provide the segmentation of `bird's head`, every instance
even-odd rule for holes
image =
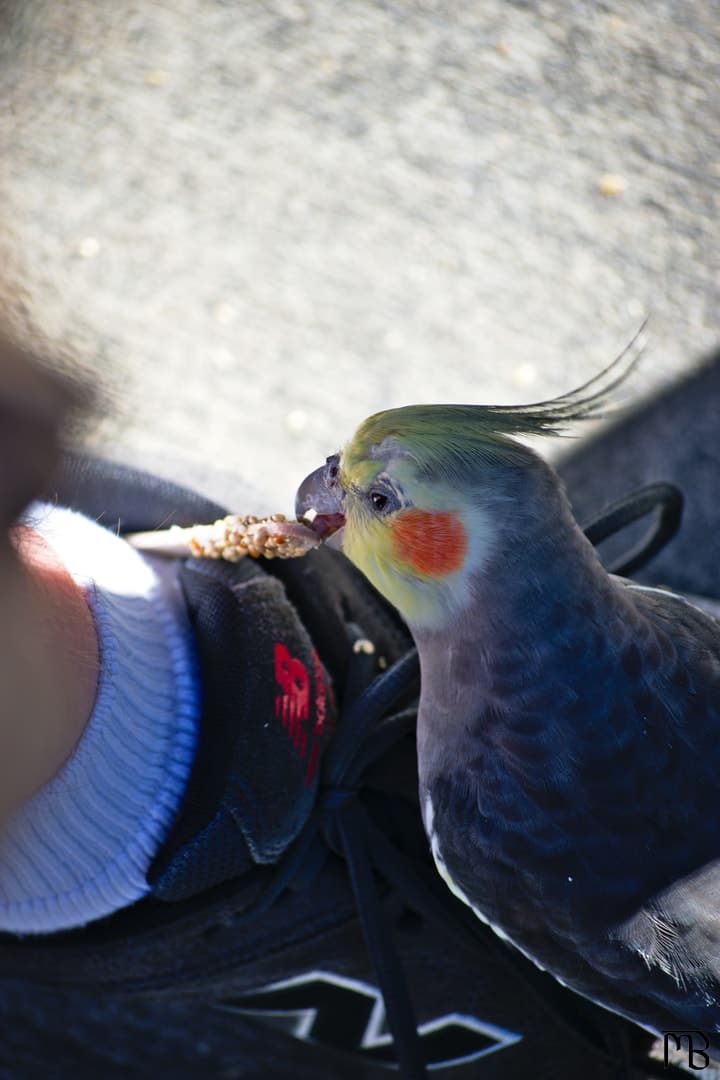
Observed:
[[[487,406],[423,405],[394,409],[374,415],[362,423],[346,447],[304,480],[296,496],[296,513],[332,545],[339,548],[400,612],[411,627],[441,628],[464,609],[472,597],[477,578],[498,544],[506,543],[512,506],[523,503],[539,459],[510,436],[507,431],[529,426],[510,422],[510,413],[501,424],[502,412]]]
[[[434,405],[407,406],[375,414],[361,424],[347,445],[304,480],[296,495],[296,514],[332,545],[339,548],[398,609],[411,628],[441,629],[458,616],[474,597],[479,578],[497,551],[519,550],[567,508],[554,472],[514,436],[559,434],[573,423],[606,415],[605,408],[638,359],[631,353],[637,337],[618,359],[587,384],[560,397],[526,406]]]
[[[453,482],[453,458],[457,456],[457,421],[451,410],[436,406],[404,408],[375,415],[364,422],[341,453],[329,457],[324,466],[310,475],[299,488],[296,505],[298,515],[312,518],[311,524],[319,533],[336,533],[330,542],[338,547],[399,610],[410,623],[440,617],[444,610],[453,606],[466,575],[469,562],[478,559],[487,528],[458,484]]]

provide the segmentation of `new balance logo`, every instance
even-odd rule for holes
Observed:
[[[321,971],[313,971],[222,1002],[223,1007],[258,1020],[302,1040],[361,1055],[365,1059],[389,1068],[397,1068],[392,1037],[387,1028],[383,999],[378,989],[364,982]],[[515,1044],[522,1038],[521,1034],[502,1029],[466,1014],[448,1013],[418,1026],[428,1067],[434,1069],[463,1065]]]
[[[293,657],[284,644],[276,643],[274,648],[275,677],[281,692],[275,696],[275,713],[292,741],[301,759],[306,762],[305,783],[307,787],[311,785],[317,773],[321,746],[321,738],[330,733],[328,702],[329,695],[321,662],[313,650],[313,662],[315,682],[315,695],[313,700],[310,674],[305,664],[298,657]],[[314,704],[315,721],[311,723],[311,708]]]
[[[304,725],[310,716],[310,680],[308,672],[303,662],[292,656],[284,644],[278,643],[274,646],[275,669],[275,677],[283,692],[276,697],[275,711],[294,743],[303,758],[307,750],[307,731]]]

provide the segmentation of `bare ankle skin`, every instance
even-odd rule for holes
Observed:
[[[13,528],[10,542],[0,548],[0,591],[3,613],[0,623],[0,683],[3,687],[3,704],[0,716],[0,828],[3,820],[56,774],[76,746],[90,717],[95,699],[99,670],[98,644],[93,619],[82,592],[46,541],[26,525]]]

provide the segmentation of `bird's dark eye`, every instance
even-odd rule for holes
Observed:
[[[339,463],[337,455],[334,455],[326,459],[326,472],[327,480],[332,483],[337,480],[339,473]]]
[[[378,490],[373,490],[369,493],[369,497],[372,504],[376,511],[381,512],[386,509],[389,503],[389,496],[383,492]]]

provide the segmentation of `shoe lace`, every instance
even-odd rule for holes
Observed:
[[[581,998],[575,1014],[569,1004],[573,997],[503,944],[490,939],[473,914],[450,895],[431,865],[410,858],[377,826],[362,798],[364,776],[399,740],[414,733],[420,671],[417,652],[412,650],[378,676],[374,655],[357,646],[364,640],[359,627],[348,624],[354,646],[336,732],[325,758],[321,783],[315,806],[299,837],[278,865],[275,874],[260,898],[243,913],[243,920],[258,917],[270,907],[285,889],[311,883],[331,850],[342,854],[346,862],[368,951],[376,972],[403,1080],[422,1080],[427,1074],[414,1008],[383,903],[388,888],[425,919],[437,924],[466,950],[469,937],[482,940],[484,949],[493,949],[494,960],[511,969],[567,1029],[571,1029],[595,1054],[602,1053],[620,1080],[687,1075],[683,1071],[648,1058],[633,1059],[621,1020],[595,1008],[594,1031],[589,1030]],[[592,542],[597,544],[654,510],[658,519],[640,543],[614,565],[614,571],[627,573],[647,563],[677,531],[682,507],[682,494],[670,484],[655,484],[633,493],[611,506],[585,530]],[[414,703],[393,714],[392,710],[410,699]],[[377,879],[385,881],[384,895]]]
[[[630,550],[607,566],[608,572],[619,575],[629,575],[644,567],[674,537],[681,523],[684,501],[682,493],[675,485],[665,482],[658,482],[635,490],[609,506],[596,518],[584,527],[585,534],[592,544],[597,545],[655,510],[655,520],[642,538]]]

